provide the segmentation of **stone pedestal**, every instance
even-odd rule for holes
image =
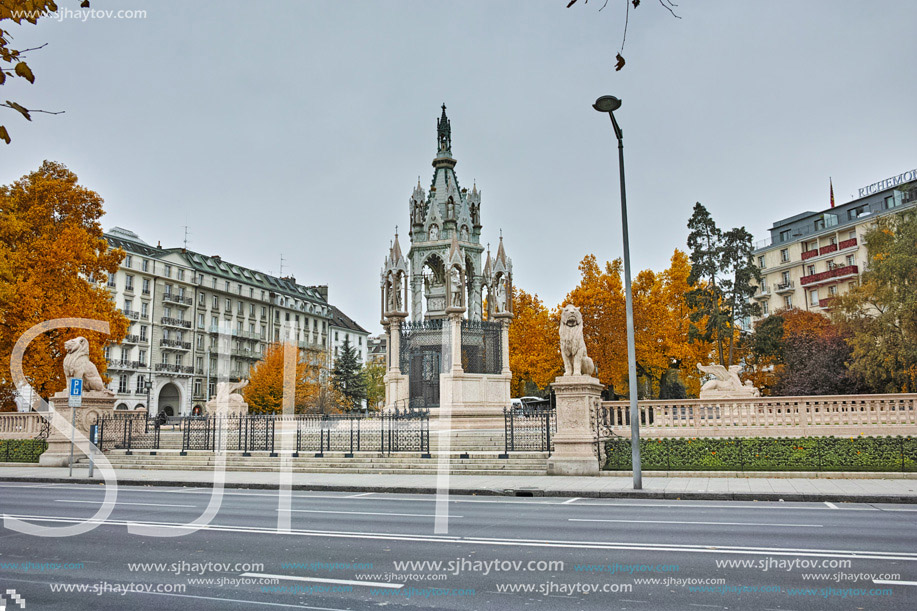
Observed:
[[[75,413],[75,428],[88,438],[90,426],[97,423],[100,416],[113,413],[116,397],[97,391],[84,392],[81,408],[68,408],[69,395],[65,392],[60,392],[51,397],[51,405],[54,411],[55,422],[70,424]],[[70,450],[70,435],[60,431],[52,425],[48,441],[48,449],[39,457],[39,466],[63,467],[69,466]],[[86,455],[74,444],[74,462]]]
[[[211,416],[220,415],[230,417],[236,417],[248,415],[249,408],[248,404],[243,401],[226,401],[224,406],[220,405],[220,402],[215,399],[210,399],[205,405],[205,411],[206,415]]]
[[[599,403],[603,387],[599,380],[590,376],[558,376],[552,385],[556,398],[557,433],[553,437],[554,451],[548,460],[547,471],[549,475],[597,475],[599,471],[598,459],[595,454],[595,432],[591,424],[592,409]]]

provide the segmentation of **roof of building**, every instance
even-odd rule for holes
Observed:
[[[368,335],[369,332],[363,328],[351,318],[345,314],[335,306],[332,305],[332,326],[347,329],[359,333]]]

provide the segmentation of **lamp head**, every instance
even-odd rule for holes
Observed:
[[[619,108],[622,103],[620,99],[616,97],[607,95],[598,98],[592,107],[599,112],[610,113]]]

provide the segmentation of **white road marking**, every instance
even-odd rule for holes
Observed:
[[[198,531],[244,533],[249,534],[360,539],[411,542],[449,543],[453,544],[559,548],[601,550],[654,551],[669,553],[696,553],[790,556],[884,560],[897,560],[917,562],[917,553],[896,552],[780,548],[644,543],[563,541],[558,540],[506,539],[475,537],[459,537],[443,535],[420,535],[385,533],[371,533],[344,531],[298,530],[279,532],[273,528],[249,526],[245,527],[213,524],[190,527],[186,524],[129,520],[91,520],[96,524],[108,526],[124,526],[138,524],[177,529],[191,529]],[[82,523],[84,518],[56,517],[5,514],[10,517],[41,522],[64,523]]]
[[[568,500],[564,501],[560,504],[564,505],[571,504],[581,499],[582,498],[576,497]]]
[[[830,508],[835,510],[839,509],[836,505],[830,502],[825,501],[825,503],[824,504]]]
[[[677,524],[710,525],[735,526],[758,526],[781,527],[823,527],[823,525],[817,524],[793,524],[771,523],[748,523],[726,522],[702,521],[684,521],[662,520],[644,520],[622,519],[582,519],[572,518],[567,521],[578,522],[604,522],[629,523]]]
[[[436,514],[423,514],[401,513],[371,512],[348,511],[332,510],[291,509],[290,511],[296,513],[309,513],[332,514],[368,515],[369,516],[387,516],[410,517],[436,517]],[[463,516],[453,515],[449,517],[460,518],[465,517]]]
[[[900,585],[917,586],[917,581],[906,581],[884,580],[876,580],[872,580],[874,584]]]
[[[379,582],[322,578],[260,573],[242,573],[240,577],[272,578],[272,579],[334,584],[345,585],[350,585],[396,589],[400,589],[406,584],[398,584],[386,582]]]
[[[168,507],[191,508],[197,507],[196,505],[178,504],[167,504],[149,503],[127,502],[117,501],[115,506],[126,505],[144,506],[155,507]],[[89,500],[56,499],[55,502],[66,503],[82,503],[98,505],[101,501]]]
[[[365,493],[361,493],[345,496],[341,498],[358,498],[368,496],[376,493],[374,492],[363,492]]]

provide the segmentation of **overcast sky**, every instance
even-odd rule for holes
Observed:
[[[631,11],[623,72],[612,70],[623,28],[624,0],[611,0],[601,13],[599,0],[565,9],[567,0],[467,1],[115,1],[91,0],[95,10],[146,9],[146,19],[65,19],[12,29],[20,48],[50,43],[28,60],[38,78],[33,86],[15,79],[2,87],[2,96],[33,108],[67,111],[61,116],[36,115],[30,125],[10,110],[1,115],[14,143],[0,146],[0,183],[7,185],[48,159],[63,162],[105,199],[104,227],[125,226],[153,245],[180,246],[189,226],[189,248],[267,272],[293,273],[301,284],[329,284],[331,301],[373,333],[380,331],[378,275],[396,224],[407,252],[408,199],[417,179],[428,189],[440,104],[447,103],[460,185],[482,189],[483,241],[495,245],[501,227],[518,285],[554,306],[578,283],[577,263],[589,252],[605,261],[622,255],[616,147],[609,121],[590,107],[598,95],[615,94],[624,101],[616,115],[624,130],[633,268],[664,269],[674,248],[685,248],[686,222],[696,201],[704,203],[722,228],[743,225],[761,240],[775,220],[828,206],[829,175],[839,204],[851,200],[859,187],[917,167],[914,61],[917,56],[917,2],[848,0],[682,0],[676,19],[652,0]],[[61,7],[77,9],[77,0],[60,0]]]

